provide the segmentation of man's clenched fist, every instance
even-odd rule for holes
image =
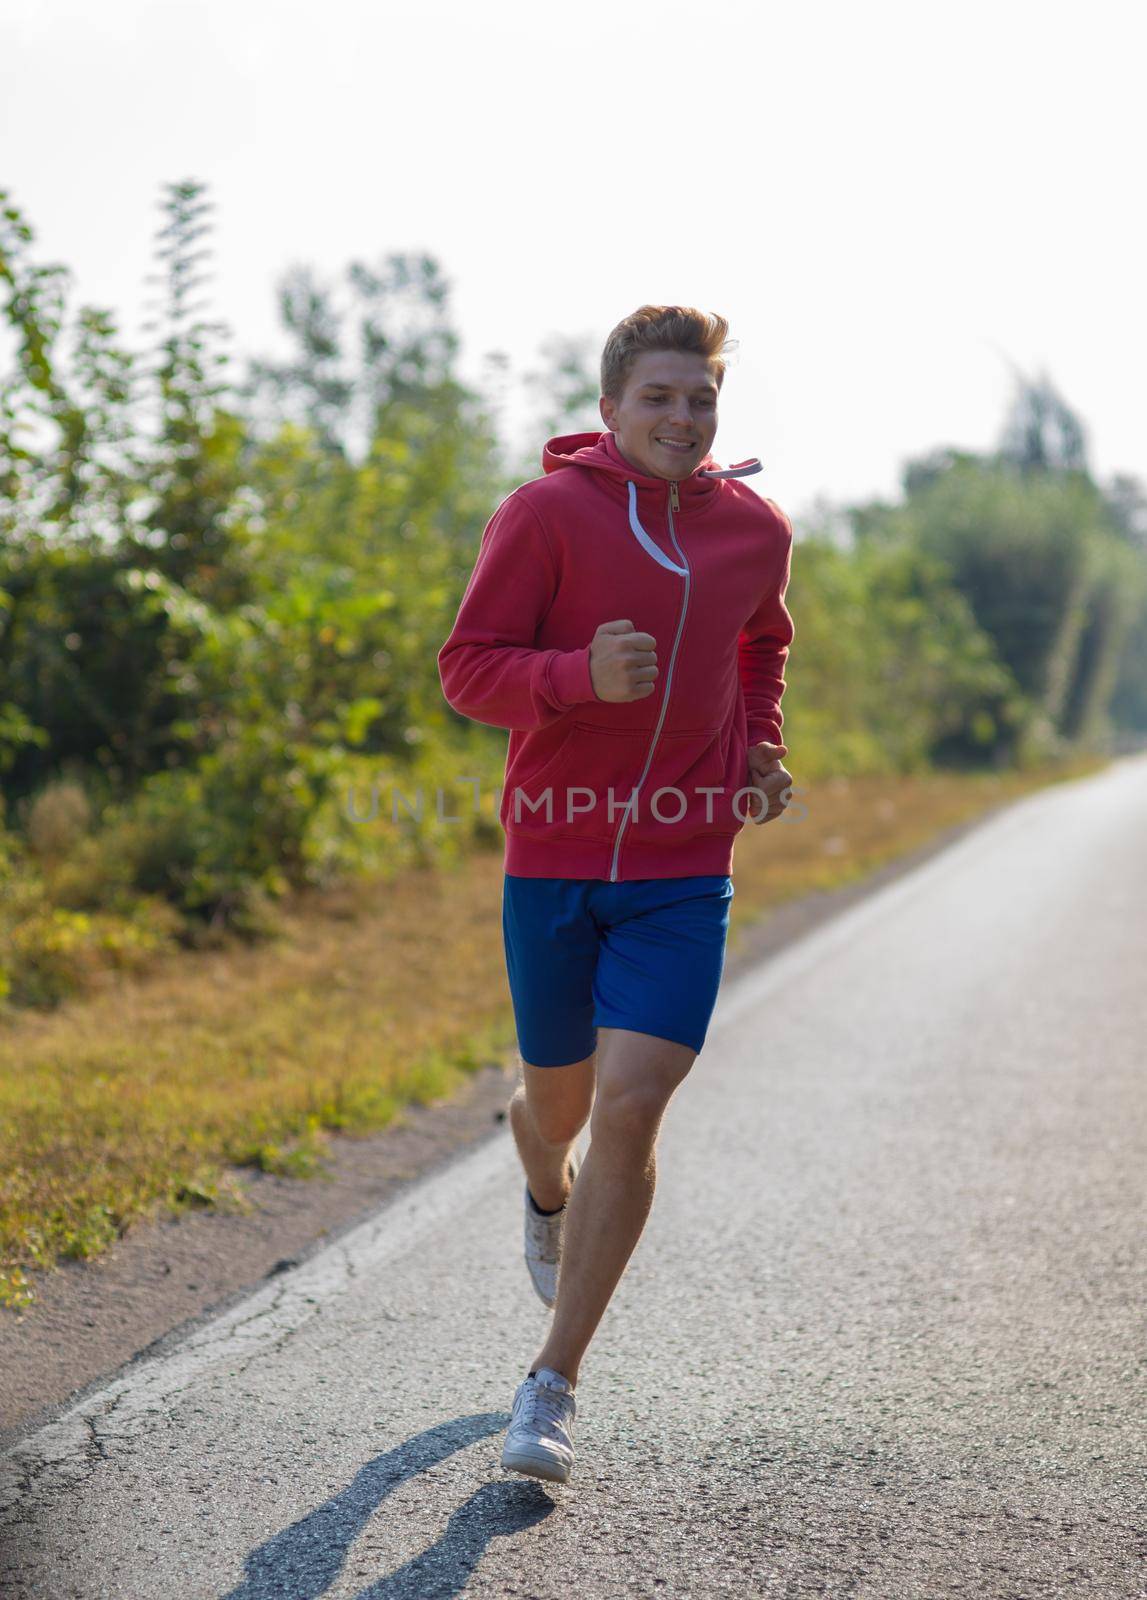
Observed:
[[[590,647],[590,672],[592,684],[598,699],[610,702],[626,702],[646,697],[655,691],[658,668],[656,664],[655,639],[648,633],[636,631],[631,620],[616,620],[601,624],[596,631]]]
[[[763,741],[749,747],[747,759],[751,786],[755,788],[762,801],[761,809],[750,817],[755,826],[766,823],[782,815],[792,796],[793,777],[782,764],[781,758],[787,754],[787,745]]]

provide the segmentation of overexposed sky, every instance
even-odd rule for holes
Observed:
[[[0,179],[37,231],[37,257],[73,269],[73,300],[115,308],[129,338],[140,327],[162,183],[198,177],[215,201],[210,313],[231,324],[235,354],[282,353],[273,291],[284,268],[305,262],[333,281],[353,258],[378,263],[390,251],[429,251],[450,279],[464,375],[477,381],[486,351],[505,350],[516,374],[535,364],[548,334],[590,335],[596,351],[621,316],[645,301],[691,303],[727,316],[740,347],[726,379],[715,453],[723,463],[759,454],[766,472],[750,482],[795,514],[820,494],[839,501],[896,492],[902,460],[944,443],[989,447],[1011,393],[1010,365],[1045,369],[1088,425],[1094,469],[1147,474],[1142,166],[1147,120],[1141,77],[1147,28],[1137,8],[1118,3],[809,4],[596,0],[561,9],[519,0],[475,4],[273,0],[7,0],[0,15]]]

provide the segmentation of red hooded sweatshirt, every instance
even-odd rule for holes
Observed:
[[[642,474],[624,458],[610,430],[555,437],[543,449],[544,476],[519,486],[498,506],[488,524],[453,628],[437,658],[445,700],[470,719],[511,730],[499,815],[506,837],[504,871],[512,876],[620,880],[731,873],[734,838],[761,806],[746,762],[749,744],[780,741],[784,667],[795,630],[784,600],[790,574],[792,527],[785,513],[739,480],[762,469],[757,457],[722,471],[710,453],[688,477],[677,481]],[[597,698],[590,675],[590,644],[600,623],[623,618],[655,638],[658,671],[653,694],[625,703]]]

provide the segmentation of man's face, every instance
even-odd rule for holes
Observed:
[[[717,430],[718,387],[710,358],[689,351],[644,351],[635,358],[619,402],[602,396],[599,405],[604,424],[613,431],[619,451],[639,472],[667,479],[685,479],[710,450]],[[675,443],[688,444],[688,449],[675,448]]]

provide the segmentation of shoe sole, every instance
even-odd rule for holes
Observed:
[[[544,1452],[533,1453],[523,1448],[512,1450],[507,1448],[502,1455],[502,1468],[549,1481],[563,1484],[568,1482],[571,1468],[555,1460],[553,1456]]]

